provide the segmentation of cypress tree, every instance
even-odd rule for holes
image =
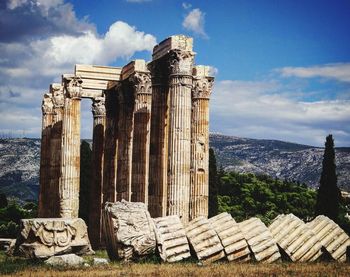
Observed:
[[[209,217],[211,217],[217,215],[218,211],[218,185],[219,181],[218,178],[216,160],[214,152],[212,148],[210,148],[209,151]]]
[[[79,205],[79,217],[82,218],[88,225],[89,211],[89,199],[90,183],[92,179],[92,151],[90,147],[89,143],[83,140],[81,144],[80,151],[80,182]]]
[[[324,215],[330,218],[335,221],[337,221],[339,211],[339,207],[341,196],[339,188],[337,186],[337,181],[335,159],[334,143],[332,135],[328,135],[326,139],[325,148],[322,165],[322,171],[321,175],[320,184],[317,194],[316,211],[316,215]]]

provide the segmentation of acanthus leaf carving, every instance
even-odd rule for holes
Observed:
[[[136,95],[137,94],[150,94],[152,93],[151,74],[148,72],[135,72],[133,76],[130,77],[130,81],[133,83]]]
[[[54,105],[53,100],[51,95],[47,93],[45,93],[44,96],[42,103],[42,111],[43,115],[50,114],[54,113],[53,112],[53,109]]]
[[[212,91],[213,83],[214,79],[211,77],[204,77],[202,78],[194,78],[193,82],[192,97],[195,98],[202,98],[209,99]]]
[[[97,97],[93,99],[92,108],[92,112],[94,117],[103,116],[107,115],[106,114],[105,99],[105,97]]]
[[[190,51],[184,51],[176,49],[177,50],[172,50],[170,51],[169,66],[170,74],[189,75],[191,75],[193,66],[194,58],[194,52]]]
[[[82,92],[83,91],[82,86],[82,81],[80,77],[71,77],[73,78],[65,79],[65,88],[67,93],[67,97],[72,98],[81,98]]]
[[[51,90],[52,98],[54,106],[54,108],[62,108],[64,105],[64,99],[63,88],[60,84],[59,86],[51,86]]]

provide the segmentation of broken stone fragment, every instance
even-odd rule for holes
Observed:
[[[51,257],[45,261],[45,264],[53,266],[60,266],[73,267],[80,266],[84,265],[84,259],[74,254],[64,254],[66,255],[55,256]]]
[[[62,218],[36,218],[34,219],[22,219],[20,225],[20,232],[18,235],[13,251],[13,255],[22,256],[28,258],[47,258],[52,256],[65,254],[68,253],[74,253],[79,255],[86,254],[93,254],[87,232],[87,228],[85,222],[79,218],[70,219]]]
[[[145,204],[137,202],[128,202],[124,200],[120,202],[106,202],[103,214],[103,223],[104,233],[108,255],[111,260],[121,259],[127,261],[155,253],[156,243],[154,228],[154,224]]]
[[[179,217],[175,215],[171,216],[156,218],[154,219],[157,244],[157,248],[160,256],[163,261],[168,262],[176,262],[191,257],[188,241],[186,236],[186,232],[183,226]]]

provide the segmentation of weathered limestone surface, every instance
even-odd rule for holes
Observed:
[[[151,72],[152,90],[151,125],[150,142],[150,155],[149,170],[151,174],[149,176],[149,201],[148,205],[150,213],[153,217],[161,217],[166,216],[167,206],[167,178],[168,174],[167,170],[168,160],[168,136],[169,126],[168,122],[169,112],[169,100],[168,77],[168,68],[166,60],[162,59],[158,60],[154,60],[147,66]]]
[[[59,186],[60,206],[60,217],[65,218],[75,218],[78,216],[79,204],[80,169],[80,119],[81,95],[82,91],[80,79],[75,77],[63,77],[65,96],[65,100],[62,137],[61,170],[61,177]]]
[[[33,219],[21,219],[20,232],[17,238],[13,254],[30,258],[47,258],[55,255],[59,255],[67,253],[84,254],[92,254],[92,252],[87,232],[87,228],[85,222],[79,218],[72,219],[50,218],[37,218]]]
[[[103,179],[103,203],[108,202],[116,202],[116,187],[117,165],[118,134],[118,126],[119,106],[116,88],[115,87],[105,91],[106,125],[105,131],[104,152]]]
[[[105,235],[105,241],[109,257],[112,261],[118,259],[129,260],[135,258],[144,256],[155,252],[156,242],[153,221],[144,203],[123,201],[114,203],[107,202],[105,205],[103,215],[103,232]]]
[[[208,263],[216,261],[225,257],[224,249],[218,236],[214,229],[212,229],[210,223],[205,217],[201,216],[189,222],[186,226],[186,233],[190,244],[194,250],[198,259],[204,263]]]
[[[64,106],[64,96],[63,87],[61,84],[53,83],[50,87],[50,92],[52,95],[53,105],[54,103],[53,112],[54,110],[52,128],[51,132],[50,147],[50,185],[49,189],[50,193],[50,201],[45,204],[47,204],[46,209],[48,213],[49,213],[47,217],[55,218],[60,216],[59,211],[59,185],[61,173],[61,161],[62,139],[62,125]]]
[[[148,205],[148,190],[149,168],[150,131],[151,105],[152,97],[150,72],[147,69],[145,61],[141,60],[132,61],[132,70],[135,72],[129,77],[130,81],[133,85],[135,97],[134,124],[132,154],[132,178],[131,182],[132,186],[131,191],[132,189],[131,201],[136,202],[142,202]]]
[[[325,216],[320,215],[306,225],[311,228],[312,232],[320,242],[320,243],[327,251],[332,257],[334,259],[340,262],[345,262],[347,259],[346,253],[347,249],[350,245],[350,239],[348,235],[332,220]]]
[[[251,250],[256,261],[269,263],[274,262],[280,259],[281,257],[275,240],[272,236],[269,230],[261,220],[257,218],[251,218],[251,219],[238,223],[241,230]]]
[[[89,226],[88,230],[91,243],[94,249],[100,247],[102,238],[102,204],[103,198],[102,194],[103,190],[103,167],[104,145],[105,121],[106,112],[105,107],[105,97],[98,97],[93,100],[92,106],[93,120],[93,134],[92,157],[92,177],[90,189],[89,222]]]
[[[169,150],[168,154],[169,158],[168,171],[168,200],[167,215],[179,215],[181,220],[185,223],[189,221],[190,184],[191,139],[191,107],[192,71],[194,55],[192,51],[175,50],[170,51],[169,64],[170,62],[169,90],[170,102],[169,125]]]
[[[211,218],[209,220],[211,227],[215,230],[219,237],[224,248],[225,253],[226,257],[229,261],[250,261],[250,251],[247,243],[238,225],[232,217],[231,215],[225,212]]]
[[[314,261],[322,255],[322,251],[321,250],[322,246],[319,241],[317,237],[313,233],[309,227],[300,219],[292,214],[286,215],[280,215],[276,217],[269,227],[268,227],[272,235],[281,249],[285,250],[284,251],[293,262],[305,262]]]
[[[190,220],[200,216],[208,217],[208,204],[209,182],[209,104],[209,100],[211,93],[214,78],[209,76],[209,66],[195,66],[193,69],[194,81],[193,79],[192,98],[191,133],[191,176],[190,199]]]
[[[117,160],[117,187],[116,185],[117,201],[125,200],[130,201],[131,199],[131,187],[132,165],[132,151],[134,115],[135,97],[131,83],[127,81],[122,81],[117,87],[118,103],[119,110],[118,125],[118,137]]]
[[[50,259],[45,260],[45,264],[47,264],[53,266],[61,267],[70,266],[68,267],[82,266],[84,263],[84,259],[74,254],[64,254],[66,255],[55,256],[48,258]]]
[[[50,147],[51,133],[53,121],[53,102],[51,94],[45,93],[42,104],[42,126],[40,162],[40,186],[38,208],[38,213],[39,217],[45,217],[49,216],[50,210],[47,209],[50,198]]]
[[[175,262],[191,257],[188,241],[186,236],[186,232],[178,216],[173,215],[173,216],[162,217],[154,219],[155,225],[155,231],[157,243],[157,248],[161,258],[165,262]]]

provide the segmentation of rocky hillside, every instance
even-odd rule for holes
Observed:
[[[279,141],[269,140],[259,140],[212,134],[210,138],[211,147],[215,149],[219,165],[222,165],[225,169],[240,172],[251,172],[259,174],[266,174],[283,179],[285,178],[303,182],[313,187],[317,186],[320,176],[322,163],[323,149],[309,146]],[[40,139],[0,139],[0,192],[4,192],[8,196],[15,197],[23,200],[30,199],[37,200],[38,194],[40,151]],[[340,187],[345,190],[350,191],[350,148],[338,148],[336,150],[338,181]]]
[[[211,147],[214,147],[218,162],[226,170],[241,172],[252,172],[258,174],[266,174],[277,178],[295,180],[306,184],[311,187],[317,187],[321,175],[322,163],[324,149],[305,145],[273,140],[263,140],[243,138],[222,135],[212,134],[210,138]],[[350,147],[346,148],[336,148],[336,159],[338,179],[338,184],[341,189],[350,191]]]

